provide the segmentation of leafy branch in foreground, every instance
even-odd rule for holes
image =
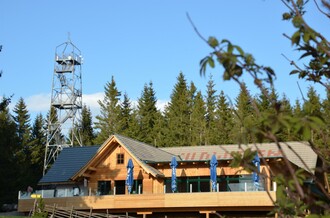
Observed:
[[[304,112],[302,116],[293,116],[285,111],[281,102],[270,97],[267,90],[272,90],[274,86],[273,82],[276,78],[276,74],[271,67],[265,66],[258,64],[252,55],[246,52],[240,47],[232,43],[226,39],[220,40],[212,36],[207,39],[200,34],[188,15],[188,18],[196,32],[207,45],[211,47],[212,52],[205,57],[200,62],[200,75],[204,75],[208,67],[215,68],[217,62],[223,69],[222,75],[223,81],[232,80],[239,84],[241,88],[245,85],[242,79],[242,74],[248,74],[253,80],[254,84],[261,92],[265,96],[270,100],[273,108],[273,112],[260,111],[252,98],[251,99],[254,110],[253,115],[256,125],[248,128],[242,123],[241,127],[246,129],[243,132],[250,134],[253,143],[265,141],[270,141],[275,142],[284,159],[285,167],[282,174],[274,175],[274,181],[278,183],[277,199],[274,203],[275,207],[275,212],[282,216],[306,216],[316,205],[321,210],[315,213],[320,215],[330,213],[330,195],[324,187],[324,183],[323,178],[312,175],[313,181],[320,193],[317,196],[307,191],[304,182],[306,182],[306,173],[300,170],[296,171],[283,151],[280,134],[284,130],[292,131],[297,135],[302,136],[299,138],[310,143],[309,144],[323,162],[323,166],[314,170],[320,175],[325,175],[329,172],[330,166],[327,154],[330,150],[327,146],[330,141],[330,136],[324,118],[318,114],[314,114],[310,107],[307,106],[303,108]],[[289,73],[291,74],[298,74],[299,78],[314,82],[320,84],[330,91],[330,86],[328,82],[330,75],[330,43],[322,34],[317,32],[308,25],[303,17],[306,12],[305,7],[308,0],[281,0],[287,7],[290,11],[283,14],[283,20],[290,20],[296,30],[291,37],[284,35],[290,39],[291,43],[301,55],[299,59],[304,59],[308,63],[301,67],[293,61],[289,61],[296,68]],[[232,154],[234,158],[233,167],[238,166],[255,171],[249,164],[255,153],[248,150],[244,152]],[[329,1],[322,0],[323,6],[330,12],[330,6]],[[321,13],[330,18],[329,14],[321,11],[316,1],[314,1]],[[298,156],[301,162],[305,164],[303,160]],[[239,121],[244,122],[244,118]],[[260,153],[257,147],[256,145],[257,152]]]
[[[290,37],[285,34],[283,35],[290,40],[292,44],[298,51],[302,53],[299,59],[303,59],[307,60],[308,64],[304,64],[304,67],[299,67],[291,60],[291,64],[295,66],[296,69],[292,70],[290,74],[298,74],[299,78],[305,79],[311,81],[318,83],[322,85],[330,91],[330,87],[327,81],[330,77],[330,44],[328,40],[320,33],[315,30],[307,24],[303,17],[306,12],[304,8],[308,1],[298,0],[300,1],[286,0],[287,1],[282,0],[290,11],[283,14],[283,20],[291,21],[296,30]],[[329,11],[329,3],[323,0],[323,4]],[[322,10],[321,12],[324,14],[329,18],[330,18],[329,14],[325,14]],[[314,1],[318,8],[319,7],[316,1]]]

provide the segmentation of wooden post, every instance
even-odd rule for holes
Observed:
[[[70,218],[72,217],[73,211],[73,205],[70,212]]]
[[[138,215],[143,215],[143,218],[146,218],[148,214],[152,214],[152,212],[137,212]]]
[[[210,213],[217,213],[214,211],[199,211],[200,214],[205,214],[206,216],[206,218],[209,218]]]
[[[54,218],[55,216],[56,208],[56,204],[54,204],[52,215]]]

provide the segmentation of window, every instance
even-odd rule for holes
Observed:
[[[117,164],[124,164],[124,154],[123,153],[119,153],[118,155],[117,153]]]
[[[110,194],[111,186],[111,181],[98,181],[98,194],[101,195],[108,195]]]
[[[125,180],[116,180],[115,183],[116,194],[125,194],[126,187],[125,182]]]

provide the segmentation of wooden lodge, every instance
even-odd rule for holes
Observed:
[[[252,173],[238,168],[231,168],[229,165],[232,159],[229,153],[250,147],[254,150],[256,145],[249,145],[242,147],[235,145],[221,145],[159,148],[119,135],[113,135],[100,146],[64,148],[53,165],[39,182],[41,189],[34,193],[43,197],[45,204],[85,211],[107,212],[113,214],[126,214],[137,217],[218,217],[217,214],[232,216],[256,216],[265,217],[273,209],[276,198],[276,183],[271,180],[272,174],[283,173],[284,165],[283,156],[274,143],[257,144],[260,151],[260,170],[259,181],[257,185],[253,182]],[[301,142],[288,142],[292,149],[297,152],[301,159],[283,143],[283,150],[295,169],[303,168],[307,174],[312,174],[317,162],[317,156],[308,145]],[[31,198],[31,193],[19,193],[18,212],[29,212],[33,207],[35,200]],[[217,163],[216,171],[217,177],[216,189],[213,190],[210,180],[210,162],[212,155],[216,155]],[[134,182],[130,194],[126,186],[127,172],[127,163],[131,159],[133,163],[133,176]],[[174,193],[171,188],[172,176],[172,170],[170,163],[174,156],[178,164],[175,170],[177,189]]]

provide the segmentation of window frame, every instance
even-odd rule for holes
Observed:
[[[116,156],[116,163],[120,165],[124,164],[125,160],[125,156],[124,153],[117,153]]]

